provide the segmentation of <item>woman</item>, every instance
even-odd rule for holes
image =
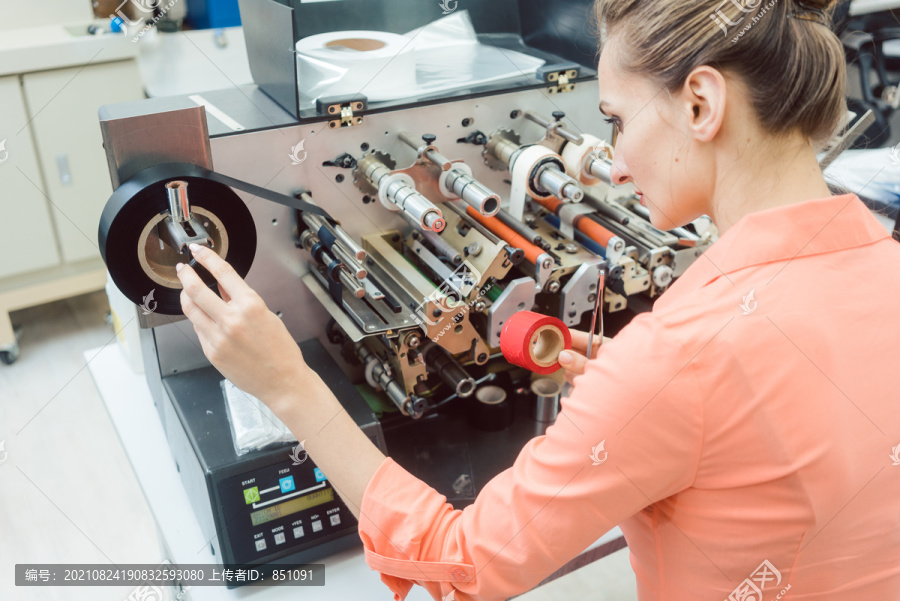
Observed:
[[[560,361],[576,378],[555,425],[526,445],[513,466],[488,483],[472,506],[455,512],[438,493],[383,456],[362,434],[303,358],[280,321],[224,262],[202,248],[195,257],[218,277],[225,301],[203,286],[191,268],[181,268],[182,303],[211,362],[239,387],[263,400],[294,432],[358,518],[368,563],[401,600],[416,582],[438,599],[503,599],[531,588],[618,523],[626,535],[641,599],[900,599],[900,446],[900,415],[896,382],[900,248],[853,194],[832,197],[816,162],[816,149],[835,132],[843,112],[844,56],[824,12],[830,1],[759,0],[598,0],[596,8],[605,36],[598,68],[603,112],[618,130],[613,174],[617,183],[635,183],[656,227],[666,230],[710,214],[722,236],[656,303],[652,312],[639,315],[589,361],[573,352],[560,352]]]

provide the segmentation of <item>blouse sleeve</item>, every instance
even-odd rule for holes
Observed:
[[[359,529],[369,567],[378,571],[397,601],[405,598],[413,584],[420,584],[437,600],[501,600],[528,590],[588,547],[611,528],[655,502],[689,487],[695,478],[702,445],[702,401],[690,357],[696,351],[679,336],[677,327],[664,325],[651,313],[639,315],[590,361],[585,374],[576,377],[572,394],[563,400],[555,424],[525,445],[513,465],[486,484],[472,505],[455,511],[443,496],[387,457],[377,470],[362,496]]]

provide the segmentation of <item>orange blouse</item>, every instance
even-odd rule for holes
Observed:
[[[577,377],[554,425],[525,446],[512,466],[487,483],[471,506],[455,511],[442,496],[387,457],[363,494],[359,529],[368,563],[400,600],[418,582],[436,599],[503,599],[530,589],[618,524],[629,546],[640,600],[740,600],[811,599],[829,601],[900,599],[900,394],[896,369],[900,370],[900,247],[855,195],[841,195],[748,214],[732,227],[658,299],[652,312],[640,314],[590,361],[585,374]]]

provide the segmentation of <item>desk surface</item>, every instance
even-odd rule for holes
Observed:
[[[171,562],[178,564],[215,564],[217,559],[211,554],[209,541],[203,537],[177,470],[144,376],[133,372],[117,344],[84,352],[90,372],[153,513]],[[368,568],[360,546],[323,559],[327,585],[322,587],[302,587],[248,586],[230,590],[216,586],[194,587],[188,593],[194,601],[206,600],[249,599],[271,601],[296,598],[302,594],[304,601],[374,598],[390,599],[392,593],[381,583],[379,574]],[[409,596],[409,601],[427,601],[432,598],[420,587],[414,587]],[[620,538],[622,532],[617,527],[596,542],[592,548]],[[382,591],[383,595],[373,596],[373,592]]]

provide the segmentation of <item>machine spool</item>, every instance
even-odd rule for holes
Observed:
[[[251,214],[234,189],[304,212],[322,217],[329,223],[335,223],[327,213],[317,205],[187,163],[166,163],[144,169],[123,183],[113,192],[101,215],[98,238],[101,255],[115,284],[129,300],[153,312],[170,315],[181,315],[180,294],[182,288],[175,271],[178,262],[189,262],[209,287],[215,290],[215,280],[190,257],[165,244],[154,231],[156,226],[171,216],[170,189],[184,191],[179,182],[186,184],[189,191],[191,210],[209,231],[214,251],[225,259],[241,277],[245,277],[254,259],[257,240],[256,229]],[[146,300],[152,292],[154,305]]]
[[[166,219],[171,219],[167,183],[184,182],[189,190],[192,214],[205,226],[213,242],[212,249],[231,264],[242,278],[246,275],[254,258],[257,239],[255,226],[250,212],[231,187],[208,176],[213,173],[190,164],[167,164],[148,168],[131,177],[114,192],[102,212],[99,229],[100,250],[114,283],[132,303],[161,314],[182,315],[180,300],[181,285],[174,268],[180,261],[196,265],[192,258],[179,252],[160,238],[158,226]],[[215,281],[202,269],[205,283],[215,291]]]

